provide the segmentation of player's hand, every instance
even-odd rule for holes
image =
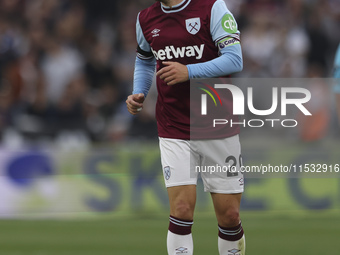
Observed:
[[[166,66],[164,67],[158,71],[156,75],[170,86],[179,83],[187,81],[189,78],[188,70],[186,66],[177,62],[172,62],[166,61],[162,64]]]
[[[128,111],[133,115],[135,115],[139,113],[142,109],[143,107],[143,103],[145,99],[143,92],[138,94],[134,94],[129,96],[128,97],[126,101]]]

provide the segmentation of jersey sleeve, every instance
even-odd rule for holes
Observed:
[[[152,80],[155,72],[156,62],[152,52],[149,44],[146,40],[143,34],[141,26],[139,22],[139,13],[138,15],[136,25],[137,48],[137,55],[136,59],[134,72],[133,89],[133,94],[143,93],[145,97],[146,97],[152,84]]]
[[[137,50],[137,57],[139,57],[141,59],[151,59],[153,58],[153,54],[151,50],[151,48],[149,44],[146,40],[143,33],[139,20],[139,14],[138,13],[136,25],[136,29],[137,45],[138,43]]]
[[[339,44],[336,55],[335,54],[334,67],[334,78],[336,79],[334,88],[334,92],[340,94],[340,44]]]
[[[224,48],[240,43],[240,33],[238,29],[237,23],[234,17],[227,7],[223,0],[217,0],[214,4],[211,11],[211,15],[210,28],[212,38],[215,43],[218,47],[220,52]]]
[[[240,72],[243,68],[243,63],[241,45],[239,44],[232,47],[226,47],[221,50],[221,56],[209,61],[202,63],[187,65],[189,77],[189,79],[196,78],[208,78],[219,77],[229,75],[233,73]]]
[[[238,30],[236,21],[223,0],[217,0],[214,4],[211,11],[211,16],[210,29],[213,41],[218,48],[220,56],[208,62],[187,65],[189,76],[189,78],[209,78],[225,76],[233,73],[240,72],[243,68],[243,62],[240,41],[240,33]]]

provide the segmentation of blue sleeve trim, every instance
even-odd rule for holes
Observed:
[[[146,60],[147,59],[141,59],[137,57],[136,58],[134,74],[133,91],[132,93],[135,94],[143,93],[145,97],[145,99],[147,95],[152,84],[153,77],[155,72],[156,62],[154,58]]]
[[[236,44],[231,46],[220,49],[221,56],[209,61],[203,63],[193,64],[187,65],[189,75],[189,79],[196,78],[209,78],[225,76],[234,73],[242,71],[243,67],[242,53],[240,44]]]

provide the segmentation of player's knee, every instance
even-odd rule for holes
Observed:
[[[223,216],[224,217],[221,217],[219,224],[225,227],[233,227],[238,225],[240,221],[240,219],[239,210],[235,208],[231,208],[227,210],[226,211]]]
[[[173,216],[180,219],[187,220],[192,220],[193,218],[193,213],[194,209],[189,202],[182,201],[178,201],[175,205],[174,211],[174,215]]]

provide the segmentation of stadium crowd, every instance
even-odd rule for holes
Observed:
[[[0,138],[1,142],[16,141],[30,141],[41,142],[72,139],[89,142],[113,142],[136,138],[149,139],[157,138],[156,124],[154,119],[155,85],[149,95],[144,109],[141,114],[134,118],[129,115],[125,106],[125,100],[132,90],[134,63],[136,55],[135,22],[138,11],[152,4],[155,0],[114,0],[0,0]],[[238,21],[244,57],[244,70],[238,76],[245,77],[328,77],[332,75],[332,63],[337,46],[340,40],[340,2],[336,0],[227,0],[227,5]]]

